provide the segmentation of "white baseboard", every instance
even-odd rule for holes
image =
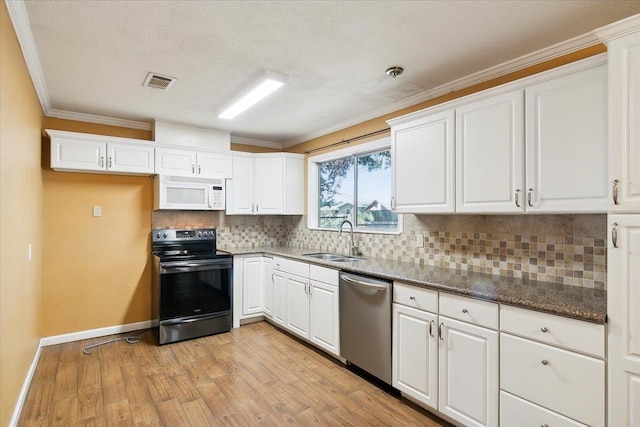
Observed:
[[[99,337],[117,334],[139,330],[146,329],[157,326],[157,321],[147,320],[149,321],[145,321],[108,327],[94,329],[59,335],[41,338],[40,346],[48,346],[86,339]]]
[[[40,357],[42,345],[42,338],[38,344],[33,360],[30,366],[24,381],[20,392],[11,418],[8,424],[8,427],[16,427],[18,423],[21,412],[33,377]]]

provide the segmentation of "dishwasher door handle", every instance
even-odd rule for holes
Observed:
[[[354,279],[348,276],[341,276],[342,279],[348,282],[363,286],[369,288],[386,291],[388,287],[387,285],[381,285],[369,283],[357,280]]]

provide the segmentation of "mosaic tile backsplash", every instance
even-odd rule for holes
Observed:
[[[354,242],[361,255],[365,256],[438,266],[448,268],[473,271],[604,290],[606,286],[607,223],[605,214],[589,215],[416,215],[404,214],[404,232],[396,235],[365,233],[354,233]],[[306,216],[228,216],[221,212],[154,211],[152,219],[153,228],[217,227],[219,246],[230,248],[272,246],[306,247],[329,252],[348,253],[349,245],[348,232],[339,237],[337,231],[308,230]],[[416,247],[416,237],[419,233],[424,236],[424,248]]]

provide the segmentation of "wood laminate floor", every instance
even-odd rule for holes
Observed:
[[[322,425],[339,426],[420,426],[437,427],[450,425],[424,410],[387,393],[351,372],[339,363],[264,322],[243,326],[228,333],[157,347],[152,331],[144,331],[142,341],[133,345],[120,341],[95,348],[90,355],[82,354],[82,348],[105,339],[93,339],[51,346],[43,348],[18,426],[104,426],[162,426],[166,427]]]

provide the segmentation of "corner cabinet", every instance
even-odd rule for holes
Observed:
[[[412,119],[398,119],[390,121],[391,127],[392,189],[392,207],[395,212],[402,213],[455,212],[455,201],[454,114],[454,109],[428,116]]]
[[[154,147],[152,142],[137,140],[71,132],[52,130],[46,129],[47,134],[51,137],[50,147],[51,161],[51,168],[57,171],[96,173],[104,173],[134,175],[154,175]]]
[[[304,155],[285,153],[248,154],[233,155],[233,172],[232,179],[227,185],[227,214],[254,215],[263,215],[284,214],[299,215],[303,214],[304,188]]]

